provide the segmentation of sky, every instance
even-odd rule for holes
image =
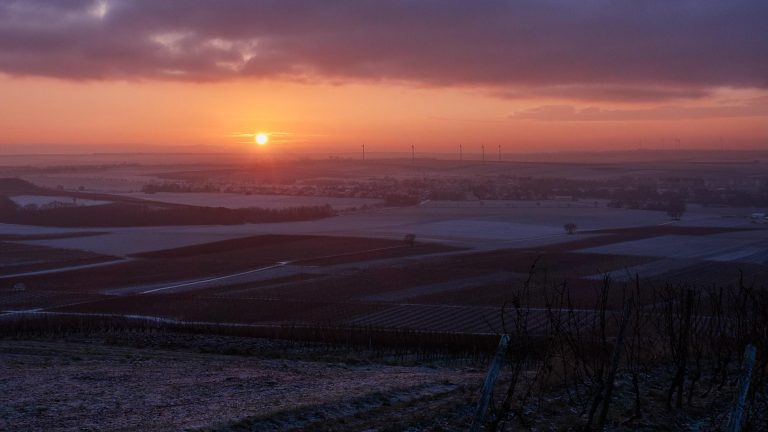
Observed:
[[[768,3],[763,0],[681,0],[677,1],[559,0],[516,1],[394,0],[304,1],[193,0],[0,0],[0,152],[139,151],[357,151],[363,143],[368,151],[391,152],[409,151],[411,145],[430,152],[480,151],[480,146],[511,152],[646,149],[768,149]],[[261,150],[252,139],[257,132],[268,133],[271,141]]]

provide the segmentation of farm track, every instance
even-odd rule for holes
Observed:
[[[128,260],[111,264],[85,268],[64,269],[56,272],[44,272],[7,278],[9,284],[20,283],[49,290],[54,289],[69,290],[77,286],[87,290],[115,295],[121,295],[155,290],[178,289],[194,289],[248,282],[265,267],[284,266],[289,263],[307,263],[303,267],[309,269],[331,268],[343,263],[348,264],[375,259],[393,259],[416,255],[427,256],[454,252],[457,248],[425,244],[414,247],[404,246],[401,241],[368,239],[345,239],[304,236],[271,236],[277,238],[272,240],[267,236],[267,245],[259,245],[261,236],[234,241],[224,241],[198,246],[181,248],[144,255],[137,255]],[[328,263],[322,268],[323,260],[334,260],[339,263]],[[82,281],[88,281],[87,286],[83,286]],[[306,270],[313,273],[319,270]]]
[[[360,431],[387,424],[390,429],[400,427],[404,430],[424,422],[433,421],[435,416],[448,414],[453,409],[466,403],[461,396],[464,388],[451,382],[424,384],[390,390],[385,392],[375,391],[353,399],[277,413],[265,418],[244,419],[221,428],[209,429],[213,432],[274,432],[349,431]]]
[[[18,277],[39,275],[80,268],[84,269],[112,264],[119,261],[116,257],[78,250],[64,249],[18,243],[11,241],[0,241],[0,281],[6,280]]]
[[[206,287],[216,286],[216,283],[237,278],[278,268],[289,264],[289,262],[280,262],[273,265],[249,270],[228,275],[219,276],[201,280],[193,281],[150,289],[149,290],[141,291],[140,294],[149,294],[163,291],[176,290],[180,288],[188,289],[191,287],[198,287],[202,285]],[[214,282],[214,286],[210,284]]]
[[[160,292],[181,292],[205,289],[220,288],[278,277],[289,277],[304,273],[333,273],[337,267],[356,268],[356,259],[376,257],[380,254],[399,254],[404,251],[398,259],[404,259],[408,257],[431,258],[459,253],[465,251],[458,251],[453,248],[429,247],[433,245],[421,245],[416,249],[406,246],[393,246],[338,254],[326,255],[295,260],[280,261],[273,264],[261,267],[213,277],[186,281],[174,284],[157,284],[134,286],[112,289],[104,292],[111,295],[142,294],[150,294]],[[268,272],[268,276],[256,275]],[[383,260],[396,258],[384,258],[378,257]]]
[[[128,258],[122,258],[119,259],[104,261],[88,264],[83,264],[59,267],[9,274],[4,274],[0,275],[0,280],[7,279],[14,279],[24,277],[43,275],[47,275],[72,271],[76,271],[121,264],[131,260]]]
[[[0,318],[13,314],[63,307],[70,307],[81,304],[86,304],[103,298],[103,296],[96,294],[86,294],[75,292],[66,292],[54,291],[52,292],[27,290],[29,291],[12,291],[0,292]]]

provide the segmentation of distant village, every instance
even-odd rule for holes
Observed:
[[[160,192],[209,192],[362,198],[383,199],[387,205],[414,205],[427,200],[477,201],[482,200],[560,200],[565,201],[598,200],[593,204],[619,208],[662,210],[672,200],[714,207],[757,207],[768,206],[768,176],[737,178],[666,177],[652,178],[626,177],[610,179],[589,180],[565,178],[542,178],[507,175],[498,176],[397,178],[384,176],[361,179],[338,178],[299,180],[289,183],[262,182],[226,179],[207,179],[199,181],[171,180],[146,184],[141,191],[149,194]]]

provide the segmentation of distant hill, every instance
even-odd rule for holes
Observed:
[[[0,178],[0,195],[10,196],[14,195],[33,194],[41,193],[43,189],[27,181],[17,178]]]

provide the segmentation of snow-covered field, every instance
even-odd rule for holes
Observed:
[[[597,203],[597,207],[606,207],[607,200],[580,200],[574,201],[567,198],[562,200],[482,200],[457,201],[439,200],[428,200],[421,203],[420,207],[441,208],[543,208],[569,208],[573,207],[586,208],[596,208],[595,203]]]
[[[62,229],[0,224],[0,234],[29,234],[97,231],[107,233],[99,236],[36,240],[26,242],[55,247],[87,250],[115,256],[191,245],[252,235],[271,234],[293,234],[336,235],[401,239],[405,234],[414,233],[419,241],[430,241],[480,249],[494,249],[508,247],[532,247],[572,240],[564,231],[563,225],[568,222],[575,222],[581,231],[588,230],[648,226],[669,223],[668,217],[662,212],[594,207],[556,207],[545,202],[540,206],[530,207],[531,202],[510,202],[510,206],[479,206],[470,207],[424,206],[376,209],[312,221],[221,226],[180,226],[109,228],[82,228]],[[717,212],[709,213],[704,209],[692,209],[683,217],[682,225],[722,226],[754,228],[747,218],[725,218]],[[663,239],[650,243],[630,244],[600,251],[607,253],[645,254],[658,255],[666,253],[677,254],[670,246],[679,243],[679,239]],[[731,247],[744,247],[753,239],[748,235],[734,233],[707,240],[707,244],[688,243],[688,254],[695,254],[698,247],[716,251]]]
[[[251,235],[268,234],[300,234],[337,235],[402,239],[405,234],[414,233],[419,241],[433,241],[454,245],[488,249],[518,246],[532,246],[569,240],[563,229],[563,223],[573,221],[582,229],[616,228],[660,224],[668,219],[659,212],[654,212],[601,208],[530,208],[514,207],[492,208],[455,208],[407,207],[378,209],[312,221],[221,226],[179,226],[91,229],[91,230],[110,233],[98,236],[39,240],[27,242],[61,248],[82,249],[117,256],[147,251],[178,247]],[[15,225],[0,225],[0,233],[35,232],[38,228],[28,228]],[[70,230],[82,232],[89,229],[78,228]],[[50,232],[50,229],[40,228],[41,232]]]
[[[25,195],[11,196],[10,199],[20,206],[26,206],[32,204],[38,206],[42,206],[58,202],[69,205],[86,206],[101,205],[111,203],[108,201],[74,198],[65,196],[47,196]]]
[[[692,258],[700,260],[744,262],[748,263],[763,264],[768,262],[768,230],[760,230],[749,233],[750,237],[746,238],[742,235],[735,236],[731,233],[706,236],[682,236],[674,235],[662,236],[601,246],[582,250],[584,252],[611,254],[650,256],[655,256],[671,258]]]

